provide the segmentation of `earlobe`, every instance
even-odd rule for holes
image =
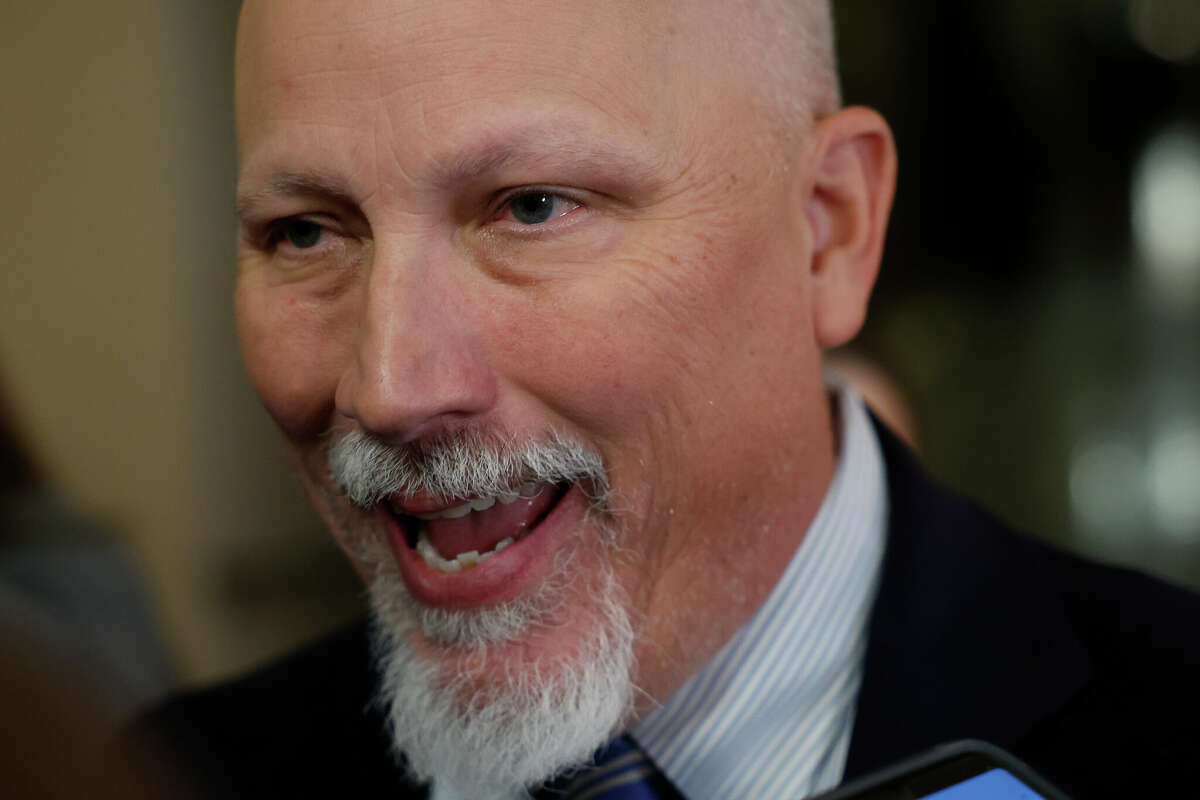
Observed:
[[[819,122],[812,130],[808,194],[805,205],[812,244],[810,279],[814,332],[820,348],[831,348],[851,340],[861,328],[881,258],[889,212],[895,188],[897,158],[891,132],[883,118],[869,108],[848,108]]]

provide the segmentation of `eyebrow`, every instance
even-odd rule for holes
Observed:
[[[486,175],[501,173],[507,169],[556,171],[565,170],[590,182],[591,187],[615,196],[638,194],[647,197],[657,192],[668,179],[663,163],[639,146],[640,140],[635,136],[625,135],[614,141],[606,137],[596,128],[536,121],[509,128],[500,133],[485,137],[443,159],[434,159],[432,179],[442,186],[451,186]]]
[[[648,189],[657,170],[635,151],[596,140],[584,134],[535,128],[509,131],[503,136],[481,142],[460,153],[430,160],[428,179],[432,185],[451,186],[520,165],[553,169],[569,166],[576,171],[594,174],[602,189],[617,195],[630,189],[635,178]],[[353,194],[342,181],[325,172],[286,171],[273,175],[261,186],[239,191],[235,204],[236,216],[242,224],[247,224],[255,215],[259,207],[272,199],[292,197],[318,198],[339,205],[352,207],[357,204]]]
[[[321,198],[340,205],[353,205],[354,201],[350,193],[341,182],[327,175],[316,173],[292,172],[283,172],[272,177],[265,185],[249,191],[239,190],[235,203],[235,212],[238,219],[244,224],[255,215],[256,209],[269,200],[285,197],[310,197]]]
[[[544,137],[539,141],[532,137],[518,135],[491,142],[474,150],[446,160],[442,166],[436,168],[436,181],[446,185],[501,171],[507,167],[523,165],[534,166],[542,164],[552,167],[568,164],[583,171],[616,171],[636,164],[637,160],[632,153],[593,140],[585,142],[569,137]]]

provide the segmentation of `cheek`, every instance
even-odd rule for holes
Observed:
[[[675,368],[661,360],[663,322],[637,299],[640,288],[628,281],[590,280],[576,282],[569,286],[557,285],[494,310],[496,340],[504,350],[500,370],[556,415],[603,443],[626,439],[648,407],[646,396],[678,379]],[[607,262],[604,269],[624,269],[630,265]]]
[[[236,293],[236,311],[241,348],[250,379],[264,406],[288,437],[294,441],[315,438],[327,430],[332,412],[334,393],[349,352],[344,345],[345,332],[339,322],[344,313],[334,304],[316,302],[286,287],[268,287],[241,280]]]
[[[708,405],[757,375],[767,373],[782,344],[796,341],[805,327],[803,287],[765,253],[761,242],[770,239],[759,231],[740,235],[655,235],[642,237],[657,245],[624,248],[620,256],[593,267],[590,275],[521,296],[521,302],[494,310],[498,341],[507,343],[508,354],[529,391],[555,404],[555,410],[580,425],[611,438],[625,438],[656,418],[659,424],[693,424]]]
[[[725,536],[768,469],[761,456],[796,434],[820,385],[819,355],[812,337],[802,273],[778,245],[773,251],[763,242],[779,242],[781,238],[761,230],[655,238],[660,244],[609,262],[593,278],[557,289],[510,319],[509,341],[522,343],[515,352],[528,388],[603,446],[622,500],[654,535],[645,537],[642,569],[658,574],[698,537]]]

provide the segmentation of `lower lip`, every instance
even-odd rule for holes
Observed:
[[[402,525],[389,511],[381,509],[379,513],[385,518],[391,547],[405,585],[416,601],[428,607],[462,609],[494,605],[513,599],[530,590],[550,572],[555,555],[568,536],[582,524],[587,510],[587,501],[579,486],[575,485],[552,507],[547,515],[527,535],[475,567],[448,574],[432,567],[412,548],[408,546]]]

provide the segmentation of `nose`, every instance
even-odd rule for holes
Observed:
[[[496,404],[497,382],[484,349],[484,338],[475,323],[484,309],[454,282],[454,270],[430,256],[404,255],[402,246],[391,246],[378,240],[361,302],[357,305],[358,339],[352,360],[344,370],[336,387],[335,404],[340,413],[357,421],[364,430],[396,445],[453,430],[488,413]]]

